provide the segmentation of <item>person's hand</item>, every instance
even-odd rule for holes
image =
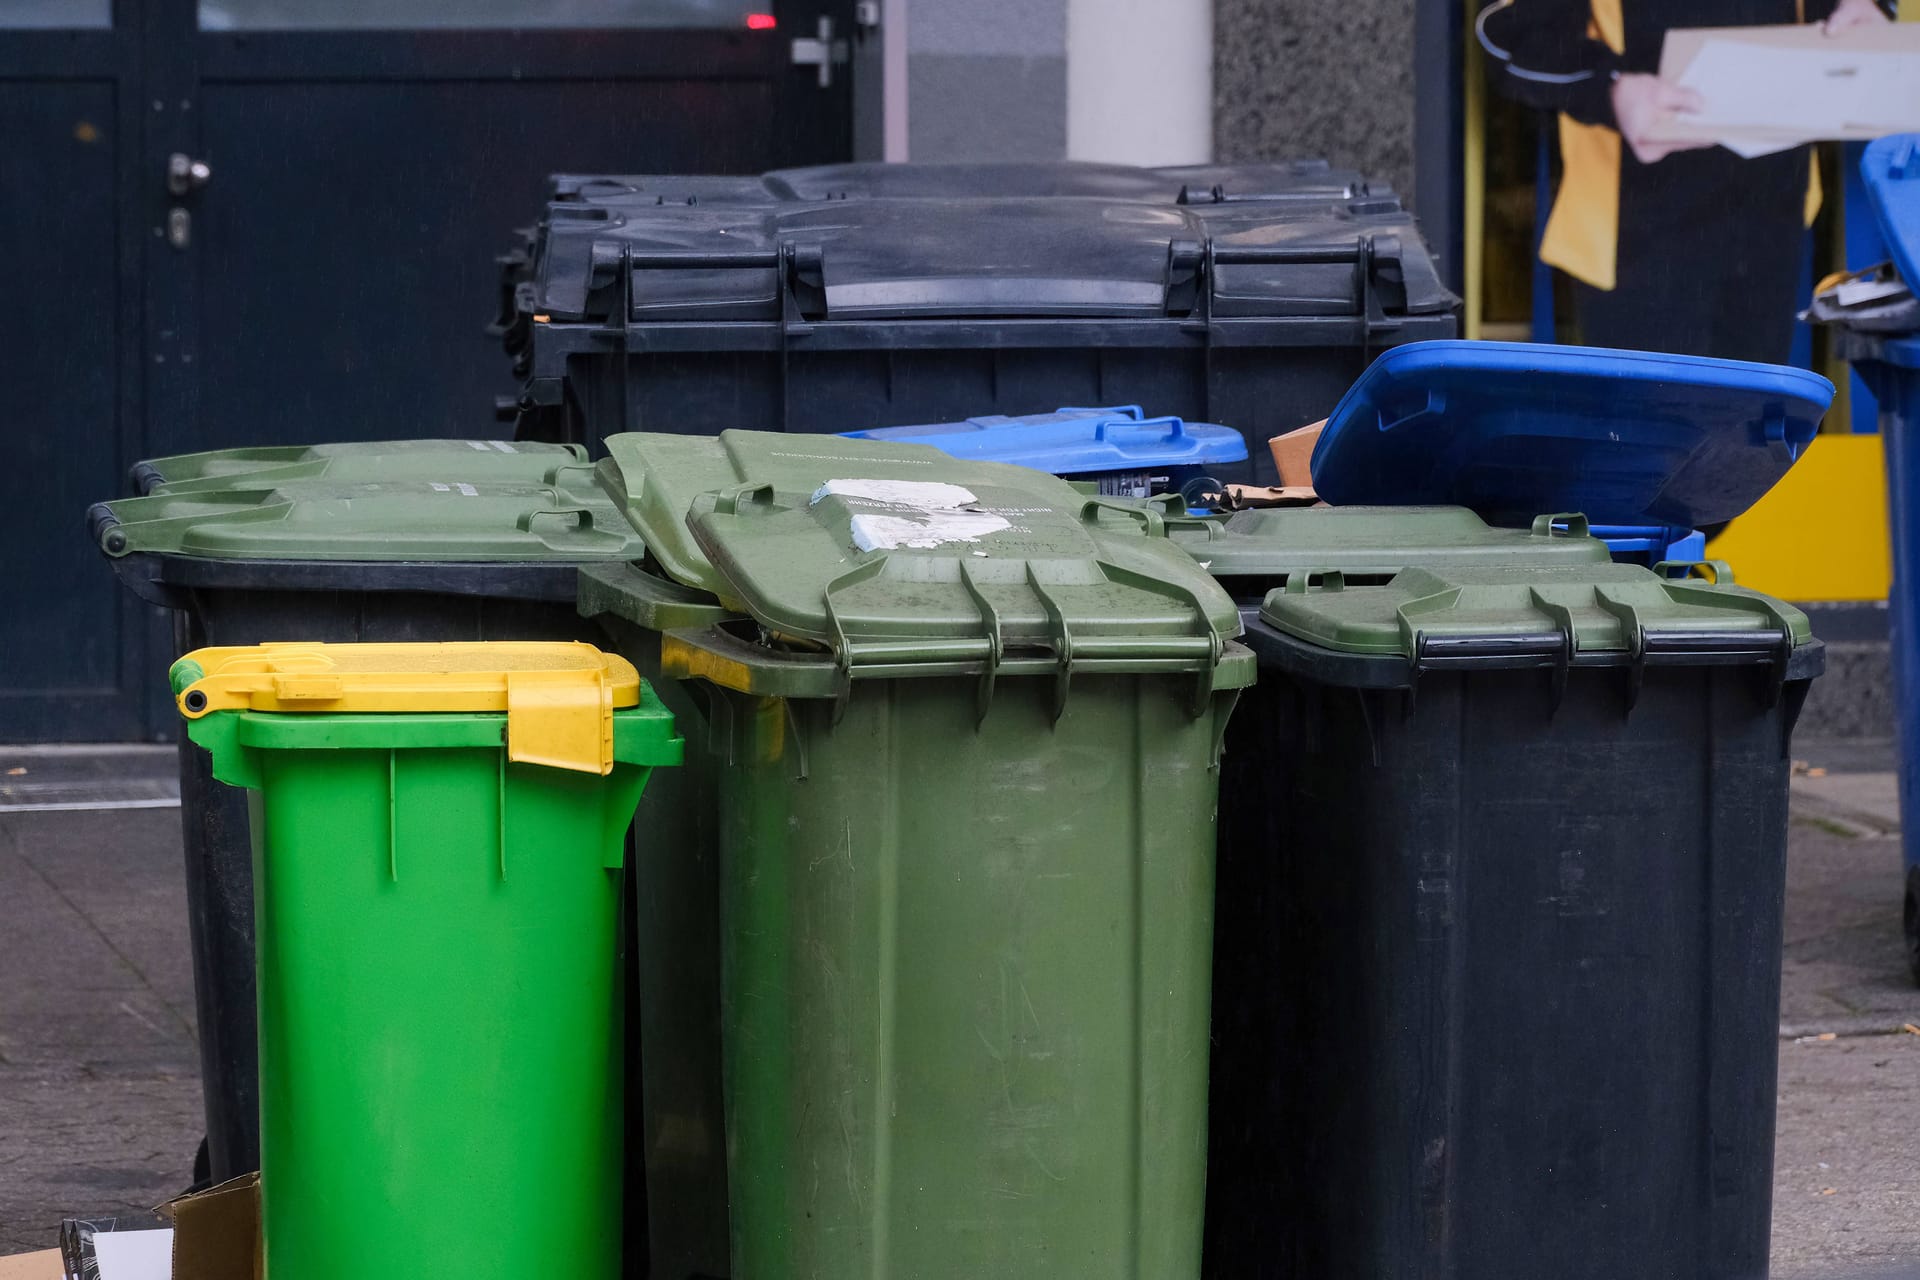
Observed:
[[[1890,24],[1890,19],[1873,0],[1840,0],[1835,9],[1821,26],[1825,34],[1831,36],[1859,28]]]
[[[1648,133],[1680,111],[1701,111],[1705,105],[1704,99],[1695,91],[1650,74],[1622,74],[1614,81],[1610,92],[1617,128],[1641,164],[1651,164],[1677,151],[1706,148],[1715,144],[1708,142],[1670,142],[1651,139]]]

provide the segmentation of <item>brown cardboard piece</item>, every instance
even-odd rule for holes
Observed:
[[[59,1249],[52,1249],[0,1257],[0,1280],[63,1280],[63,1270]]]
[[[1309,486],[1282,486],[1268,487],[1231,484],[1225,487],[1229,509],[1237,511],[1251,508],[1272,507],[1312,506],[1318,504],[1317,493]]]
[[[172,1280],[260,1280],[264,1273],[260,1240],[259,1177],[257,1173],[236,1178],[199,1193],[181,1197],[161,1206],[159,1212],[175,1224]]]
[[[1277,469],[1281,487],[1312,487],[1311,455],[1326,425],[1326,418],[1270,439],[1269,447]]]
[[[1740,43],[1785,50],[1821,49],[1845,52],[1899,53],[1920,56],[1920,24],[1898,23],[1856,28],[1830,37],[1814,24],[1713,28],[1677,28],[1666,32],[1659,71],[1661,78],[1678,81],[1709,38],[1730,39]],[[1733,140],[1755,143],[1801,141],[1813,136],[1803,130],[1784,130],[1756,126],[1731,129],[1725,125],[1697,124],[1671,118],[1648,129],[1649,135],[1657,141],[1715,143]],[[1823,140],[1868,141],[1890,132],[1885,127],[1818,131]]]

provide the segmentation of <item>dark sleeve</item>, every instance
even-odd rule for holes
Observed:
[[[1834,12],[1839,0],[1802,0],[1802,15],[1805,22],[1812,23],[1824,22]],[[1886,5],[1881,4],[1883,11]]]
[[[1583,123],[1614,125],[1610,91],[1621,62],[1603,42],[1589,38],[1590,0],[1493,0],[1480,14],[1476,33],[1487,56],[1495,88],[1505,96],[1541,110],[1565,112]]]

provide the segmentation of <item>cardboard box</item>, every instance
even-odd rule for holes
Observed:
[[[255,1173],[231,1180],[203,1192],[179,1198],[160,1207],[159,1212],[174,1222],[173,1268],[171,1280],[260,1280],[263,1275],[263,1251],[260,1246],[260,1211],[259,1174]]]
[[[1312,487],[1311,460],[1312,454],[1326,425],[1326,419],[1316,422],[1270,439],[1269,448],[1276,465],[1280,487],[1288,488]]]

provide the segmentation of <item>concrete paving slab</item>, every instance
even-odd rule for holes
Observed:
[[[0,986],[0,1253],[42,1248],[54,1241],[63,1215],[138,1213],[177,1193],[191,1182],[193,1156],[204,1126],[192,1022],[191,975],[177,811],[0,813],[0,973],[8,977]]]
[[[1825,1280],[1830,1277],[1920,1276],[1920,1034],[1783,1043],[1780,1052],[1780,1109],[1777,1133],[1773,1243],[1773,1280]]]

